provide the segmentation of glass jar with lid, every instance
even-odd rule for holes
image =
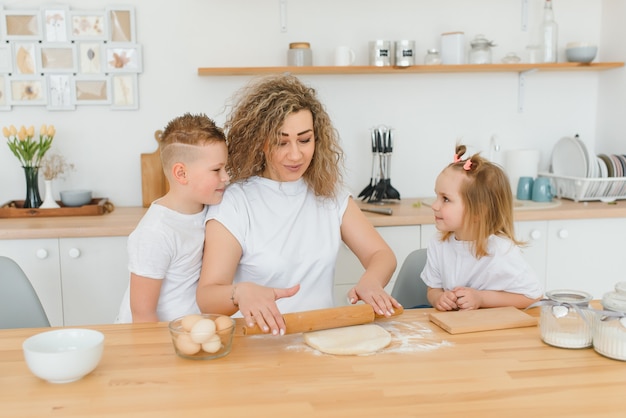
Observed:
[[[470,41],[471,50],[469,52],[469,58],[468,60],[470,64],[492,64],[492,54],[491,47],[494,47],[496,45],[491,41],[486,39],[484,35],[478,34],[474,39]]]
[[[310,43],[306,42],[295,42],[289,44],[289,47],[287,59],[288,66],[312,66],[312,51],[310,48]]]
[[[594,312],[588,307],[592,297],[589,293],[573,290],[554,290],[546,293],[548,300],[544,301],[541,308],[540,321],[541,338],[546,344],[562,348],[586,348],[592,346]]]
[[[428,49],[424,59],[424,64],[427,65],[440,65],[442,62],[440,54],[438,50],[436,49]]]
[[[607,357],[619,360],[626,361],[626,282],[620,282],[615,285],[615,291],[607,293],[603,296],[602,303],[603,307],[606,311],[597,312],[594,325],[593,344],[595,351]]]

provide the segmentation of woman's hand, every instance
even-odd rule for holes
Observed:
[[[395,312],[395,308],[401,307],[400,303],[398,302],[385,291],[378,281],[366,281],[362,280],[348,292],[348,299],[351,304],[356,304],[360,299],[373,307],[375,313],[381,315],[390,316]]]
[[[286,326],[283,317],[276,304],[275,301],[281,298],[293,296],[300,290],[300,284],[289,288],[273,288],[261,286],[250,282],[237,283],[233,296],[233,301],[239,308],[247,325],[252,328],[256,323],[262,331],[266,333],[270,332],[274,335],[284,335],[286,331]]]

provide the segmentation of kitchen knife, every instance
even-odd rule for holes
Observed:
[[[362,211],[370,212],[375,213],[387,215],[393,215],[393,210],[390,208],[361,208]]]
[[[385,318],[384,315],[375,314],[370,304],[358,304],[354,305],[307,311],[283,314],[286,325],[286,334],[290,334],[314,331],[369,323],[373,322],[376,318]],[[236,326],[235,335],[251,335],[266,334],[256,324],[252,327],[248,327],[243,318],[235,318]],[[403,308],[395,308],[395,313],[391,316],[397,316],[403,313]]]

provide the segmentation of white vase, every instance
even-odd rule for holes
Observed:
[[[53,196],[52,187],[52,180],[46,180],[44,181],[45,187],[45,192],[44,199],[43,203],[38,207],[42,208],[60,208],[60,207],[55,200]]]

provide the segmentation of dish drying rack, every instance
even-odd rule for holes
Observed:
[[[557,197],[565,198],[573,200],[577,202],[582,201],[596,201],[611,202],[617,200],[626,199],[626,177],[588,178],[561,176],[555,175],[551,173],[537,173],[541,177],[547,177],[551,179],[553,190],[553,194]]]

